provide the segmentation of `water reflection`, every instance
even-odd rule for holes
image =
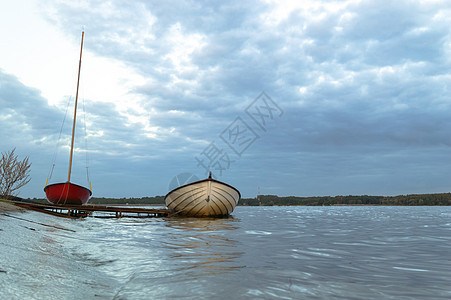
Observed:
[[[171,259],[173,264],[186,271],[194,273],[191,275],[214,275],[229,272],[241,268],[237,263],[238,258],[242,256],[243,252],[238,249],[239,242],[233,238],[233,232],[238,229],[240,219],[228,218],[174,218],[168,219],[165,225],[171,229],[171,234],[165,242],[165,246],[168,250],[168,258]]]

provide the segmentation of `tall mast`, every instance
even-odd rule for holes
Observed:
[[[75,131],[76,117],[78,98],[79,87],[80,77],[81,66],[82,52],[83,46],[84,30],[82,33],[81,43],[80,56],[78,74],[77,86],[75,104],[72,133],[71,147],[70,158],[69,167],[68,178],[68,182],[70,182],[71,174],[72,160],[73,156],[74,140]]]

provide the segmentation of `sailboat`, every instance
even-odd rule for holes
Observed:
[[[49,202],[54,204],[73,205],[82,205],[88,202],[89,199],[92,194],[90,187],[89,189],[79,185],[70,182],[71,178],[72,161],[73,157],[74,143],[75,129],[77,108],[81,66],[84,32],[82,32],[80,55],[78,74],[77,86],[75,104],[73,123],[72,130],[72,134],[70,156],[68,178],[67,182],[50,184],[45,186],[44,191]]]
[[[169,192],[164,198],[166,206],[175,215],[194,217],[220,217],[229,215],[233,211],[241,197],[240,193],[237,189],[230,185],[212,178],[211,171],[207,179],[197,181],[183,185]]]

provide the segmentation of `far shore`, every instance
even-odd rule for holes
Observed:
[[[350,195],[344,196],[317,196],[303,197],[293,196],[259,195],[255,198],[241,198],[236,206],[451,206],[451,193],[436,193],[432,194],[412,194],[393,196]],[[149,196],[138,198],[104,198],[92,197],[89,201],[88,205],[125,206],[165,206],[164,196]],[[14,206],[14,201],[19,201],[44,204],[50,203],[46,199],[38,198],[32,198],[24,199],[17,197],[11,197],[11,201],[0,199],[0,212],[7,211],[22,211],[20,207]]]

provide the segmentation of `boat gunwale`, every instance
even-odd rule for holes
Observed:
[[[239,197],[237,201],[238,203],[241,198],[241,194],[238,189],[228,184],[210,177],[208,178],[196,181],[182,185],[174,189],[167,193],[165,197],[164,196],[164,200],[166,203],[166,198],[172,193],[176,191],[185,187],[199,183],[210,181],[225,185],[226,186],[231,188],[237,192]]]

